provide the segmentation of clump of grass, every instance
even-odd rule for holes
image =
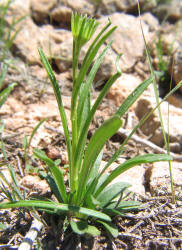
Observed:
[[[16,27],[18,23],[19,23],[27,16],[23,16],[17,19],[13,18],[12,22],[9,24],[6,20],[6,16],[9,8],[12,2],[12,0],[5,1],[7,2],[5,3],[0,3],[0,49],[1,47],[0,53],[1,51],[0,56],[1,62],[5,60],[7,56],[11,47],[12,47],[13,42],[15,39],[21,28],[21,27],[17,29]]]
[[[96,131],[91,138],[88,144],[86,145],[89,128],[95,113],[110,87],[122,74],[119,65],[120,54],[116,62],[116,72],[106,83],[93,105],[91,105],[91,88],[94,78],[105,55],[112,45],[112,41],[109,41],[103,50],[98,55],[98,52],[101,47],[116,29],[116,26],[112,27],[110,19],[100,32],[96,35],[87,51],[80,69],[78,65],[79,57],[82,48],[93,36],[99,24],[95,19],[88,18],[77,13],[73,13],[71,21],[71,26],[73,37],[73,86],[71,102],[71,134],[68,128],[68,119],[65,112],[59,86],[49,62],[41,48],[39,48],[40,57],[49,77],[56,98],[65,136],[69,161],[68,186],[66,186],[64,179],[63,170],[59,167],[58,163],[50,159],[44,152],[39,149],[34,149],[34,155],[41,160],[45,162],[48,173],[46,177],[51,189],[55,196],[57,201],[49,200],[25,200],[19,199],[15,202],[0,203],[0,209],[20,207],[28,207],[54,214],[58,214],[65,223],[62,224],[69,226],[72,230],[78,234],[88,234],[94,236],[100,235],[100,227],[105,229],[109,235],[115,237],[119,234],[116,226],[111,223],[113,216],[118,215],[122,216],[127,211],[139,208],[140,203],[128,199],[127,190],[130,186],[130,184],[123,182],[112,183],[117,177],[134,166],[146,163],[152,163],[158,161],[167,161],[172,160],[172,157],[166,154],[150,154],[140,155],[136,157],[125,161],[109,174],[106,171],[111,164],[123,153],[124,147],[133,134],[142,123],[146,120],[148,116],[144,117],[125,140],[104,167],[101,169],[102,154],[104,145],[109,138],[115,134],[122,125],[122,117],[143,92],[153,81],[153,76],[141,83],[126,99],[112,117],[104,122]]]

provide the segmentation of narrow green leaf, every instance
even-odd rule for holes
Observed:
[[[8,69],[8,65],[5,63],[4,62],[1,70],[0,79],[0,90],[1,90],[3,83],[4,79]]]
[[[84,64],[83,62],[77,78],[74,87],[73,85],[72,100],[71,110],[74,110],[76,107],[76,103],[78,94],[80,90],[80,86],[81,84],[84,80],[84,78],[86,75],[90,66],[94,59],[98,51],[101,46],[106,40],[114,31],[116,28],[116,26],[112,27],[107,33],[100,38],[90,52],[88,56],[86,62],[84,59]]]
[[[98,195],[97,200],[100,201],[101,205],[101,207],[106,207],[111,201],[117,197],[122,193],[129,187],[131,186],[130,184],[122,182],[117,182],[119,183],[115,183],[107,187]]]
[[[41,176],[46,179],[47,182],[50,187],[51,190],[57,199],[58,202],[62,203],[64,202],[59,190],[54,178],[52,178],[54,177],[50,175],[52,174],[47,174],[44,172],[40,174],[42,175]]]
[[[89,176],[93,166],[97,158],[105,143],[112,135],[116,133],[117,130],[121,127],[122,123],[122,122],[118,117],[114,116],[103,123],[101,126],[95,133],[92,137],[89,143],[85,153],[85,156],[82,167],[80,171],[79,182],[79,187],[78,196],[80,196],[84,190]]]
[[[94,209],[98,210],[98,209],[100,206],[101,208],[100,203],[97,199],[94,198],[92,194],[90,194],[86,193],[85,202],[84,200],[84,205],[83,206],[91,208],[89,209]]]
[[[72,219],[70,223],[71,226],[73,231],[76,233],[81,235],[86,234],[91,235],[93,237],[99,236],[100,234],[100,232],[95,226],[89,225],[88,224],[86,221],[80,220],[77,221]]]
[[[181,81],[166,95],[154,109],[143,117],[142,118],[138,123],[127,137],[119,148],[113,155],[109,160],[108,162],[102,171],[100,175],[101,176],[105,171],[118,157],[120,155],[125,151],[124,147],[128,142],[132,136],[143,123],[151,116],[158,107],[160,105],[170,97],[168,96],[170,96],[182,86],[182,81]]]
[[[24,135],[22,143],[23,145],[24,150],[27,150],[28,140],[27,136],[25,135]]]
[[[38,51],[45,69],[46,69],[48,75],[51,83],[54,90],[54,94],[55,94],[58,105],[59,110],[63,126],[65,136],[67,147],[68,152],[68,156],[70,164],[71,164],[72,159],[71,158],[71,142],[69,134],[68,125],[66,115],[63,104],[61,96],[60,89],[54,74],[48,60],[43,52],[41,48],[39,48]]]
[[[134,209],[138,209],[141,205],[141,202],[137,201],[129,200],[121,200],[120,204],[119,202],[119,205],[117,201],[112,203],[107,206],[106,210],[109,209],[115,209],[121,212],[123,212],[130,211]],[[105,209],[104,210],[105,212]]]
[[[67,197],[66,188],[64,182],[64,180],[62,172],[56,164],[49,158],[47,156],[44,152],[38,149],[34,149],[34,155],[38,157],[38,158],[42,160],[48,165],[49,169],[54,179],[58,189],[62,198],[65,203],[67,202]]]
[[[27,150],[28,152],[33,138],[35,134],[39,128],[47,119],[48,118],[43,118],[34,128],[28,141],[27,146]]]
[[[10,226],[4,223],[0,223],[0,232],[4,231]]]
[[[96,198],[100,193],[101,193],[103,189],[117,177],[124,172],[133,167],[144,163],[151,163],[159,161],[168,161],[173,159],[170,155],[160,154],[148,154],[144,155],[141,155],[134,158],[130,159],[126,161],[122,164],[120,165],[114,170],[112,172],[102,184],[97,191],[95,195]]]
[[[91,122],[97,109],[101,102],[104,97],[109,89],[115,81],[117,78],[121,76],[121,71],[119,67],[119,60],[121,55],[118,55],[116,63],[117,73],[108,80],[98,97],[93,106],[89,114],[88,115],[87,119],[83,128],[80,136],[78,142],[78,146],[76,149],[75,155],[76,159],[74,159],[75,165],[79,165],[80,159],[82,159],[85,148],[86,140],[88,132],[88,129]]]
[[[26,207],[31,207],[39,209],[39,208],[46,209],[50,209],[54,211],[55,211],[55,213],[63,212],[74,213],[80,213],[84,215],[90,216],[102,220],[110,222],[111,220],[111,218],[107,215],[101,212],[86,208],[60,203],[51,202],[47,201],[29,200],[20,200],[22,201],[12,202],[0,203],[0,209],[8,209],[21,207],[25,208]]]
[[[103,153],[103,149],[99,154],[90,173],[88,181],[89,182],[93,181],[93,179],[94,179],[98,176],[99,172],[99,169],[101,164]]]
[[[10,93],[17,84],[15,83],[13,83],[5,89],[0,93],[0,108],[1,108],[3,104],[4,104],[8,97]]]
[[[83,204],[91,204],[95,205],[93,202],[93,197],[96,200],[93,196],[94,196],[94,194],[100,186],[106,179],[108,175],[109,174],[104,174],[99,178],[100,175],[93,179],[93,180],[90,185],[88,182],[87,187],[85,194],[85,203]],[[97,204],[96,204],[97,206],[101,203]],[[96,202],[98,203],[98,201]]]
[[[98,220],[96,221],[101,224],[106,230],[107,232],[115,238],[118,236],[118,230],[116,226],[110,222],[105,222]]]
[[[125,100],[121,105],[118,110],[117,110],[115,114],[119,116],[121,118],[125,113],[131,106],[140,96],[148,86],[152,83],[153,79],[152,77],[148,79],[143,82],[136,88],[135,89]]]
[[[110,50],[112,42],[113,41],[109,42],[105,49],[102,51],[96,60],[93,66],[88,75],[87,79],[84,84],[83,87],[82,94],[79,99],[77,111],[78,115],[78,127],[79,129],[81,124],[80,124],[82,120],[82,114],[85,103],[85,101],[90,91],[93,81],[98,70],[102,61],[108,50],[109,48]]]
[[[13,184],[9,183],[7,183],[11,191],[12,191],[11,194],[13,196],[13,200],[20,199],[22,199],[22,195],[19,188],[18,181],[16,177],[15,171],[13,167],[9,164],[7,156],[4,145],[3,140],[1,140],[1,148],[4,158],[7,163],[8,168],[12,181]]]

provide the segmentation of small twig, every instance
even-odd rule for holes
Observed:
[[[137,229],[139,227],[144,224],[144,221],[140,221],[130,229],[129,233],[131,233]]]
[[[7,140],[18,136],[22,134],[22,132],[18,133],[17,133],[9,135],[2,137],[2,140]]]
[[[17,246],[13,246],[9,244],[4,244],[6,245],[0,245],[0,249],[6,249],[13,250],[11,249],[16,250],[19,248]]]
[[[169,241],[182,242],[182,238],[176,238],[172,237],[174,238],[157,238],[157,240],[165,240]]]
[[[142,240],[142,237],[141,236],[129,233],[127,233],[121,232],[123,233],[119,233],[118,236],[124,238],[122,237],[133,238],[137,239]]]
[[[36,238],[38,234],[41,230],[43,226],[43,223],[36,219],[34,219],[32,223],[31,227],[29,231],[26,235],[19,247],[18,250],[30,250],[32,247],[33,243]]]
[[[15,156],[17,162],[17,166],[21,177],[24,177],[24,174],[21,166],[19,157],[16,155]]]
[[[143,139],[142,139],[136,135],[132,135],[131,137],[135,142],[140,143],[151,148],[157,153],[162,153],[167,154],[167,151],[165,149],[161,148],[153,143],[147,140]],[[169,153],[173,158],[173,160],[177,161],[182,162],[182,156],[174,153],[173,152],[169,152]],[[122,128],[121,127],[118,131],[118,133],[127,137],[129,136],[130,132],[131,131],[128,131]]]
[[[44,126],[45,128],[53,132],[57,132],[56,133],[64,135],[64,132],[62,127],[59,128],[61,129],[56,129],[52,127],[45,125]]]

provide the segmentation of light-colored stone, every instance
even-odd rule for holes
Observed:
[[[169,166],[168,162],[157,162],[153,164],[153,167],[151,173],[149,185],[150,185],[150,190],[152,194],[159,194],[164,195],[170,193],[171,193],[171,188],[170,177]],[[177,188],[175,189],[181,189],[182,192],[182,163],[178,162],[173,162],[171,163],[174,186]]]
[[[174,63],[171,66],[171,71],[173,71],[173,77],[175,81],[176,85],[177,84],[181,81],[182,81],[182,46],[180,46],[175,52],[174,56],[173,54],[173,59]],[[182,87],[180,87],[180,90],[182,94]]]
[[[118,54],[122,53],[123,54],[120,61],[121,61],[120,65],[123,72],[131,72],[136,62],[142,58],[144,54],[144,41],[142,36],[140,24],[139,20],[140,19],[133,16],[121,13],[122,14],[116,13],[109,16],[112,22],[113,26],[115,25],[117,26],[117,30],[112,34],[111,39],[113,39],[112,49]],[[143,28],[146,39],[148,42],[149,36],[149,28],[147,24],[143,22]],[[100,22],[102,22],[102,25],[106,25],[108,17],[100,18]]]
[[[168,135],[168,114],[169,116],[169,136],[170,142],[177,142],[181,143],[182,141],[181,127],[182,121],[181,109],[173,106],[174,105],[170,105],[169,110],[169,115],[168,112],[168,102],[163,102],[160,106],[166,134]],[[140,128],[144,134],[152,136],[150,138],[151,141],[160,146],[163,146],[164,144],[162,129],[160,123],[160,121],[158,115],[158,111],[155,111],[149,118]],[[143,115],[147,114],[156,107],[156,102],[154,97],[141,97],[137,103],[136,109],[135,111],[138,118],[140,119],[144,116]]]
[[[1,0],[0,3],[0,5],[5,5],[9,2],[10,2],[7,12],[8,13],[12,13],[13,11],[14,17],[19,13],[20,14],[24,14],[24,15],[29,13],[30,4],[30,0],[15,0],[11,1],[7,0]]]
[[[51,12],[51,19],[61,24],[62,23],[66,24],[70,24],[72,11],[71,8],[70,8],[66,6],[58,6],[58,7],[53,9]]]
[[[138,10],[138,5],[136,0],[102,0],[99,5],[97,12],[98,13],[104,15],[108,15],[112,14],[116,12],[124,12],[134,14],[136,14]],[[145,0],[141,0],[140,2],[141,6]]]
[[[95,9],[94,5],[91,1],[83,0],[78,0],[74,1],[70,0],[64,0],[60,1],[66,6],[70,7],[73,11],[76,11],[83,14],[87,14],[91,16],[93,16]]]
[[[168,98],[168,102],[174,106],[175,106],[182,109],[182,100],[180,92],[179,94],[175,93],[176,94],[172,95]]]
[[[157,5],[157,7],[152,10],[155,15],[161,20],[159,21],[163,21],[166,17],[166,15],[168,19],[174,22],[180,19],[182,19],[182,4],[181,0],[173,0],[166,3]]]
[[[26,188],[30,189],[30,191],[34,192],[38,192],[38,194],[42,194],[42,195],[47,193],[51,191],[50,190],[49,186],[45,180],[41,180],[38,176],[29,175],[25,175],[27,176],[24,176],[20,182],[20,184],[24,186]]]
[[[40,1],[34,0],[30,0],[31,13],[33,17],[36,21],[36,22],[41,23],[47,23],[47,18],[51,17],[50,16],[50,11],[56,6],[57,2],[57,0],[38,0]]]
[[[27,17],[21,24],[21,29],[14,40],[12,49],[14,53],[15,54],[20,57],[26,62],[30,64],[40,64],[40,57],[38,53],[38,47],[40,46],[48,57],[52,57],[50,49],[52,50],[58,48],[59,48],[61,42],[68,38],[68,33],[70,33],[71,32],[60,30],[54,30],[52,26],[51,25],[47,25],[40,27],[36,26],[30,17]],[[58,56],[60,55],[55,55]]]
[[[60,72],[62,72],[66,71],[71,67],[72,63],[72,44],[73,42],[71,32],[69,36],[65,41],[61,43],[59,47],[53,47],[52,53],[56,64]]]
[[[142,165],[140,166],[136,166],[130,169],[123,173],[115,179],[114,179],[112,183],[121,182],[126,182],[132,185],[131,186],[131,187],[128,189],[135,193],[142,195],[145,195],[145,188],[143,184],[144,181],[145,167],[146,166]],[[106,173],[111,173],[115,168],[119,166],[119,164],[115,163],[113,163],[106,171]],[[102,161],[101,166],[101,168],[105,166],[106,162]],[[124,160],[123,161],[124,163]]]
[[[113,84],[108,92],[107,97],[110,99],[114,100],[115,104],[119,107],[123,102],[131,93],[141,82],[140,78],[133,76],[135,75],[123,73],[121,77],[116,80],[114,84]],[[132,108],[132,110],[135,109],[135,105],[133,105]]]
[[[154,31],[158,30],[159,26],[159,22],[158,19],[149,12],[145,13],[140,17],[142,17],[142,21],[144,21],[148,26],[149,24],[149,27],[150,31]]]

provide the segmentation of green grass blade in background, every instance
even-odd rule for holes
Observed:
[[[101,193],[103,189],[117,177],[124,172],[133,167],[141,164],[146,163],[144,164],[151,163],[161,161],[168,161],[173,159],[170,155],[164,154],[148,154],[144,155],[141,155],[134,158],[130,159],[126,161],[122,164],[120,165],[114,170],[112,172],[102,184],[97,191],[95,195],[96,198],[100,193]]]
[[[4,158],[7,163],[8,168],[12,181],[12,185],[10,182],[8,186],[9,186],[9,190],[13,191],[12,192],[11,194],[14,198],[14,200],[21,199],[22,199],[22,195],[19,188],[18,184],[18,180],[17,180],[14,168],[9,164],[7,156],[4,145],[3,140],[1,140],[1,148]]]
[[[38,158],[42,160],[47,164],[52,175],[54,179],[60,194],[62,199],[63,199],[64,203],[67,203],[67,197],[66,188],[64,182],[64,180],[62,172],[56,164],[50,159],[47,156],[44,152],[38,149],[34,149],[34,155],[38,157]]]
[[[41,48],[39,48],[39,53],[43,64],[46,70],[50,80],[53,88],[54,90],[54,94],[55,94],[58,105],[59,110],[63,126],[66,142],[67,145],[68,155],[70,166],[72,161],[71,154],[71,142],[69,134],[68,125],[66,115],[62,101],[60,90],[56,79],[51,67],[46,57]]]
[[[34,128],[28,141],[27,142],[27,152],[28,152],[33,138],[35,134],[39,128],[47,119],[48,118],[43,118]]]
[[[1,90],[3,83],[4,79],[8,69],[8,65],[5,63],[4,62],[1,70],[0,79],[0,90]]]
[[[17,84],[15,83],[13,83],[5,89],[0,93],[0,108],[1,108],[3,104],[4,104],[8,97],[10,93]]]

